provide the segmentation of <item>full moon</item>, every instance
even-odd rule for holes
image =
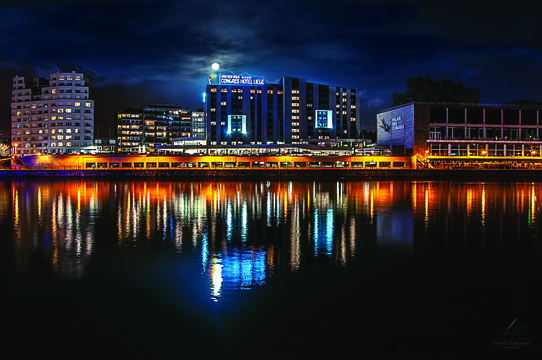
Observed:
[[[217,63],[213,63],[212,65],[212,69],[213,71],[217,71],[219,68],[219,64]]]

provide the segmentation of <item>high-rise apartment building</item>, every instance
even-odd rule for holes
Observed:
[[[93,148],[94,132],[94,101],[90,99],[88,81],[81,72],[57,72],[49,75],[49,79],[18,76],[13,77],[13,85],[11,107],[11,138],[13,151],[18,155],[46,153],[53,154],[87,153]]]
[[[207,144],[212,145],[266,144],[302,144],[313,143],[324,144],[336,141],[358,139],[360,119],[360,91],[356,89],[308,82],[304,79],[291,77],[283,77],[278,84],[266,84],[263,79],[256,79],[249,76],[219,74],[210,76],[210,84],[206,85],[205,107]]]
[[[192,119],[192,114],[190,110],[184,109],[178,105],[157,104],[153,104],[145,107],[127,109],[117,114],[117,152],[128,153],[155,152],[157,146],[171,144],[171,139],[176,138],[191,137]]]

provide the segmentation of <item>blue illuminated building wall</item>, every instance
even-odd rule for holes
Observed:
[[[212,145],[266,144],[293,144],[324,143],[331,140],[350,139],[357,139],[361,122],[359,105],[361,101],[360,90],[307,82],[304,78],[284,77],[276,84],[265,83],[260,79],[232,75],[228,77],[218,75],[209,77],[210,82],[206,88],[204,109],[206,116],[207,144]],[[231,119],[238,119],[242,115],[246,117],[246,133],[230,129]],[[317,121],[316,110],[326,110],[330,120],[326,122],[327,126],[320,126]]]

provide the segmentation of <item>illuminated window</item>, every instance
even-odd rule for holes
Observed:
[[[91,107],[91,103],[90,102],[86,102],[85,105],[85,107],[90,108]]]
[[[80,102],[76,102],[75,101],[74,106],[79,107],[81,105]]]
[[[56,89],[52,89],[51,92],[52,94],[56,94]]]

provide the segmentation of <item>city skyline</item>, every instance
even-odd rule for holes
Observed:
[[[406,90],[405,81],[410,76],[448,77],[480,90],[483,103],[497,103],[520,99],[540,101],[541,49],[540,5],[507,4],[493,7],[457,2],[449,6],[422,1],[398,2],[334,1],[252,2],[236,1],[226,3],[185,1],[181,3],[169,1],[85,1],[5,2],[0,7],[0,25],[5,35],[0,42],[0,134],[7,136],[10,128],[9,111],[13,76],[45,76],[56,71],[80,71],[90,77],[91,98],[96,102],[96,124],[100,126],[100,136],[109,129],[105,124],[113,122],[117,110],[154,103],[176,104],[195,110],[202,107],[202,97],[213,62],[220,63],[220,72],[257,75],[272,83],[284,75],[305,78],[309,81],[360,89],[362,94],[361,117],[368,130],[376,129],[376,112],[391,106],[390,92]]]

